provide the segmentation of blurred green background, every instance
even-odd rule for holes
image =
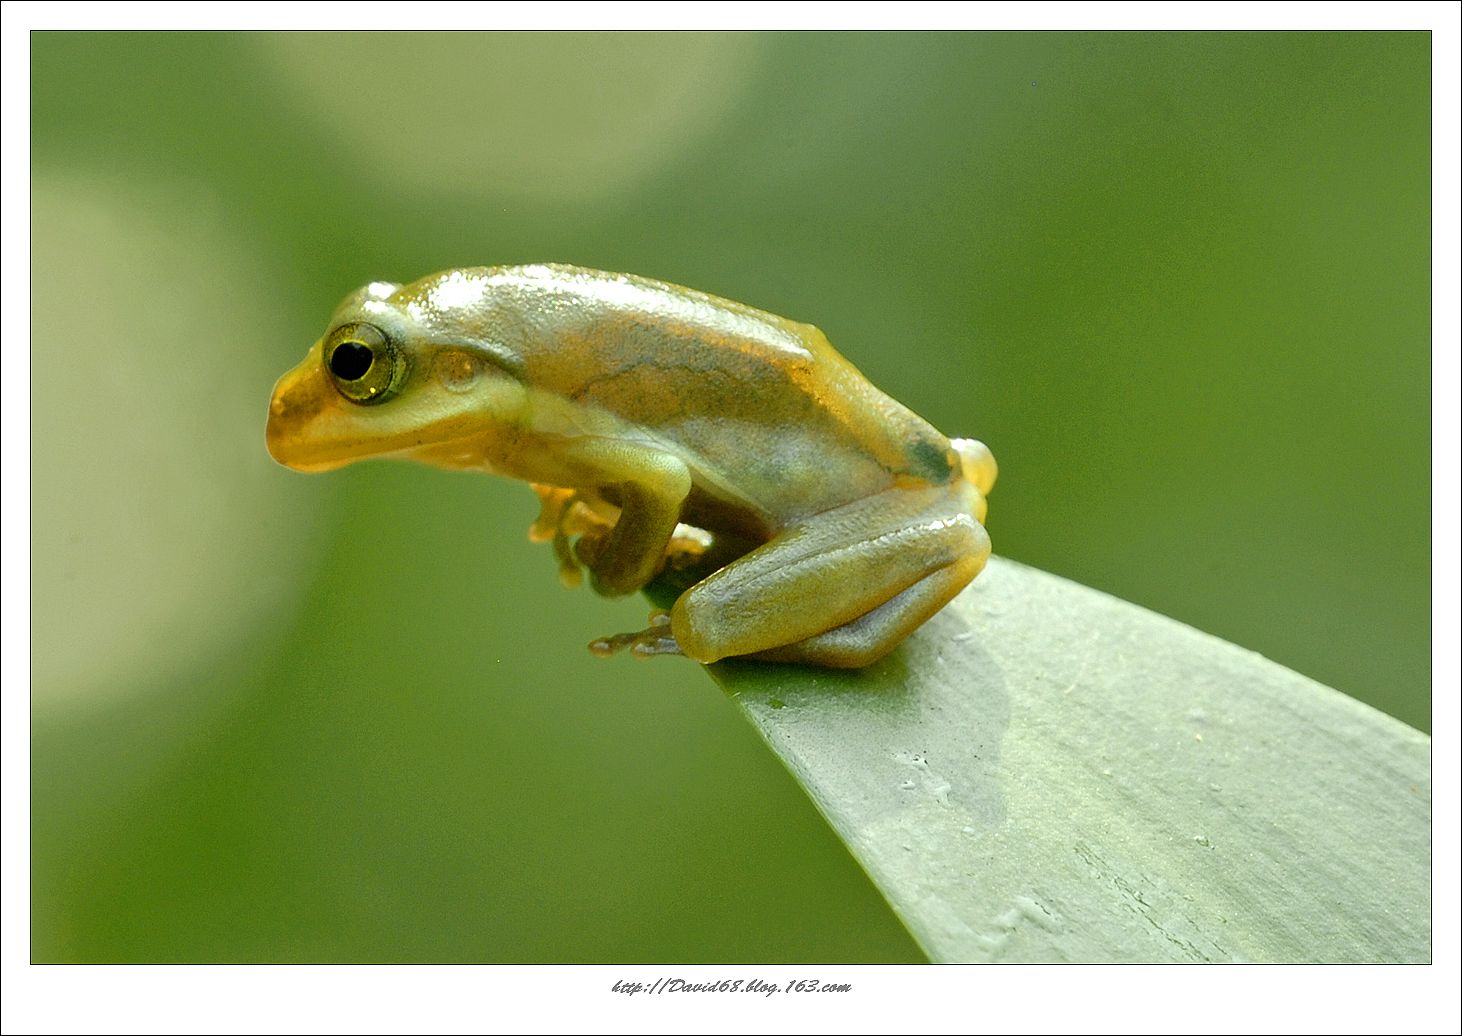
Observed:
[[[33,36],[33,952],[36,960],[917,961],[918,950],[841,845],[727,699],[688,661],[595,660],[582,646],[598,634],[639,627],[647,606],[561,590],[548,549],[525,542],[536,501],[523,485],[384,463],[308,478],[274,466],[263,449],[264,410],[274,378],[302,357],[340,296],[371,279],[408,280],[447,267],[552,260],[661,277],[817,324],[872,380],[948,433],[984,438],[1002,464],[989,524],[997,552],[1095,586],[1256,650],[1425,729],[1429,719],[1429,38],[1426,34],[246,35],[40,33]]]

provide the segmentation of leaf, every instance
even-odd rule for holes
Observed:
[[[1248,651],[1105,594],[995,557],[973,585],[892,655],[865,671],[837,671],[732,661],[708,667],[825,815],[934,961],[1427,961],[1430,953],[1430,739],[1388,716]]]

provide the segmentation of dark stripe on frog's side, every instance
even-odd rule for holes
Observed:
[[[746,379],[718,353],[703,350],[705,366],[690,349],[677,349],[656,357],[645,357],[612,372],[604,372],[576,390],[573,397],[578,404],[603,408],[686,450],[694,471],[703,465],[708,478],[727,477],[727,489],[767,508],[773,515],[789,519],[878,491],[911,466],[919,477],[927,477],[927,463],[910,464],[906,449],[882,457],[859,419],[865,415],[855,402],[804,392],[779,368],[765,369]]]

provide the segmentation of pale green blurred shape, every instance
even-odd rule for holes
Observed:
[[[732,110],[764,49],[756,35],[554,33],[549,34],[380,33],[349,37],[320,33],[274,33],[255,40],[278,87],[317,121],[335,162],[369,178],[431,192],[474,193],[483,187],[529,200],[586,204],[620,197],[676,156],[711,144],[718,126]]]
[[[371,279],[410,279],[450,266],[550,259],[665,278],[816,323],[877,384],[951,434],[980,436],[1001,461],[989,522],[996,550],[1193,623],[1425,727],[1429,708],[1429,40],[1424,34],[1054,34],[396,37],[47,34],[34,36],[36,644],[75,638],[71,600],[102,626],[66,663],[92,674],[85,709],[35,709],[32,951],[42,960],[910,960],[918,952],[806,799],[694,664],[593,660],[581,644],[643,623],[646,604],[560,590],[548,552],[523,540],[535,503],[522,485],[381,463],[310,479],[270,465],[261,436],[270,383],[305,354],[339,297]],[[120,529],[85,558],[97,603],[61,582],[74,501]],[[140,333],[124,311],[145,304],[156,320],[140,383],[110,361],[136,357]],[[138,571],[125,551],[174,541],[177,563]],[[126,623],[171,614],[164,637],[124,644]]]
[[[32,503],[33,509],[32,702],[39,713],[178,679],[201,666],[224,664],[267,623],[276,635],[294,616],[290,589],[316,536],[299,494],[279,480],[256,448],[260,409],[252,389],[276,375],[270,353],[259,347],[271,337],[267,302],[280,292],[280,279],[246,239],[232,231],[223,202],[206,188],[189,182],[139,183],[103,172],[38,172],[33,182]]]

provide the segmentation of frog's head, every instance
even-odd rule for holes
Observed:
[[[300,364],[276,382],[265,433],[270,453],[278,462],[299,471],[327,471],[367,457],[402,457],[450,467],[481,465],[483,440],[509,435],[522,405],[523,388],[473,335],[470,324],[440,320],[440,311],[412,287],[376,281],[347,297],[337,308],[326,331]]]

